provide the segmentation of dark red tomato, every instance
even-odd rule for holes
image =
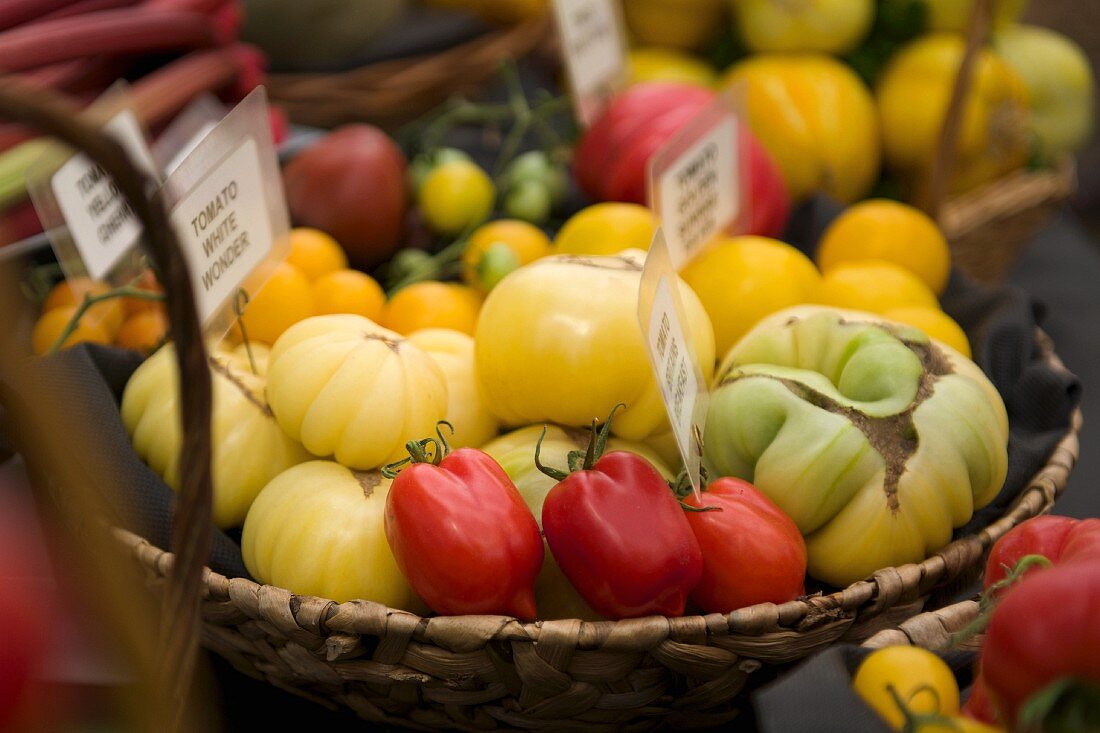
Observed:
[[[722,613],[763,602],[781,603],[792,600],[803,594],[807,560],[805,541],[794,522],[752,484],[736,478],[723,478],[709,484],[698,500],[693,494],[684,500],[689,507],[715,507],[721,511],[689,511],[685,514],[703,553],[703,575],[690,597],[706,612]]]
[[[615,451],[596,460],[590,466],[567,475],[547,494],[542,513],[543,528],[550,548],[562,571],[588,604],[610,620],[654,615],[681,616],[689,594],[700,578],[703,563],[700,547],[680,506],[660,473],[645,459],[633,453]]]
[[[981,659],[982,674],[990,697],[1001,719],[1010,730],[1014,729],[1022,706],[1031,696],[1063,678],[1074,677],[1100,687],[1100,561],[1079,560],[1029,575],[1001,599],[994,611],[988,628]]]
[[[436,465],[417,455],[411,443],[414,462],[395,477],[387,499],[384,530],[398,565],[414,590],[430,608],[443,615],[500,614],[529,620],[537,617],[533,585],[541,567],[544,550],[538,524],[511,480],[497,462],[482,451],[466,448],[453,451]]]
[[[1079,520],[1061,516],[1040,516],[1026,521],[1011,530],[995,543],[987,562],[984,584],[987,588],[1000,581],[1024,557],[1030,555],[1041,555],[1056,565],[1081,560],[1100,560],[1100,519]]]

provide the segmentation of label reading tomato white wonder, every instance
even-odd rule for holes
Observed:
[[[75,247],[87,275],[95,279],[103,279],[138,242],[142,234],[142,227],[136,215],[112,178],[86,155],[80,152],[65,162],[50,179],[49,188],[72,243]],[[104,126],[104,130],[120,143],[136,164],[146,172],[155,176],[155,165],[139,123],[131,111],[125,110],[112,117]],[[50,221],[53,217],[45,214],[44,221],[61,259],[68,259],[60,255],[68,244],[56,240],[65,234]],[[36,207],[43,213],[48,206],[40,196],[35,196]]]
[[[701,443],[709,395],[703,373],[693,346],[678,288],[679,280],[672,266],[663,232],[658,229],[650,249],[643,272],[639,297],[639,320],[646,339],[647,349],[671,426],[689,478],[696,492],[700,491]]]
[[[721,99],[713,105],[705,109],[651,159],[648,179],[651,208],[659,215],[666,235],[673,266],[679,269],[698,253],[700,249],[721,232],[729,230],[743,213],[741,167],[738,158],[738,121],[728,107],[726,99]]]
[[[617,0],[554,0],[555,13],[560,34],[565,64],[573,95],[575,112],[582,125],[589,126],[606,106],[610,96],[622,85],[626,72],[626,43]]]
[[[234,307],[240,290],[254,296],[288,250],[288,216],[268,120],[266,97],[261,87],[256,89],[198,142],[193,151],[179,164],[164,186],[164,194],[170,207],[170,220],[178,236],[191,277],[199,318],[208,332],[217,337],[230,327],[236,315]]]

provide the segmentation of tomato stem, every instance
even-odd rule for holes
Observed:
[[[240,287],[237,292],[233,307],[236,317],[237,326],[241,333],[242,339],[249,361],[250,367],[254,375],[258,374],[250,340],[247,333],[243,320],[243,314],[250,300],[247,291]]]
[[[1053,563],[1043,555],[1035,554],[1022,556],[1013,568],[1005,567],[1006,573],[1004,578],[983,591],[979,599],[979,612],[977,617],[965,627],[951,636],[951,646],[956,647],[983,632],[988,625],[995,609],[999,594],[1006,588],[1016,583],[1030,570],[1036,567],[1051,567]]]
[[[534,460],[536,468],[541,472],[559,482],[567,478],[573,469],[571,467],[569,472],[564,471],[547,466],[541,463],[541,450],[542,444],[548,429],[545,425],[536,444]]]
[[[165,299],[164,294],[156,291],[149,291],[138,288],[136,284],[140,278],[136,278],[125,286],[112,289],[99,295],[86,294],[75,312],[58,337],[50,347],[46,353],[51,354],[60,350],[65,342],[77,328],[80,321],[92,306],[102,302],[122,297],[129,297],[142,300],[161,301]]]

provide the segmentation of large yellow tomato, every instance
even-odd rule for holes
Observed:
[[[736,0],[732,5],[742,37],[750,50],[760,52],[780,52],[813,51],[843,54],[855,48],[869,31],[875,12],[874,0]]]
[[[792,306],[817,302],[821,295],[822,279],[813,263],[799,250],[781,241],[755,236],[741,236],[724,239],[697,257],[684,268],[681,275],[697,294],[706,309],[714,328],[717,355],[722,356],[763,317]]]
[[[860,664],[853,679],[853,688],[861,698],[895,730],[901,730],[905,722],[905,715],[894,695],[898,697],[911,713],[918,714],[957,715],[959,711],[959,690],[953,674],[945,662],[935,654],[922,648],[910,646],[896,646],[876,650]]]
[[[340,463],[359,470],[373,469],[406,456],[405,442],[434,435],[436,423],[445,417],[448,395],[445,375],[432,358],[397,334],[357,315],[333,315],[312,317],[291,327],[274,345],[269,360],[267,392],[271,407],[282,429],[317,456],[333,456]]]
[[[642,47],[631,50],[628,55],[628,63],[630,74],[629,83],[634,84],[653,81],[660,81],[686,83],[709,87],[716,83],[716,73],[708,63],[693,55],[673,49],[657,47]]]
[[[613,255],[628,249],[648,250],[659,223],[658,219],[650,209],[635,203],[605,202],[589,206],[576,213],[565,222],[554,239],[554,252],[558,254],[599,255]]]
[[[938,146],[951,95],[965,50],[965,39],[954,34],[940,33],[920,38],[899,52],[886,67],[877,89],[878,109],[883,131],[884,151],[887,163],[919,189],[925,186]],[[955,194],[976,187],[1024,165],[1029,155],[1029,115],[1026,89],[1020,77],[1002,60],[989,50],[981,50],[976,64],[972,89],[965,106],[949,190]]]
[[[508,433],[484,445],[482,449],[498,462],[513,481],[541,527],[542,508],[547,494],[558,482],[537,469],[534,462],[536,446],[545,427],[546,433],[539,452],[540,462],[544,465],[566,470],[569,452],[587,449],[590,432],[551,425],[531,425]],[[535,586],[536,598],[540,619],[579,618],[585,620],[597,620],[601,617],[582,599],[560,569],[547,545],[542,567]],[[644,444],[612,437],[606,446],[607,451],[628,451],[639,455],[651,462],[666,479],[674,478],[673,473],[653,450]]]
[[[474,339],[467,334],[451,329],[422,329],[409,334],[408,342],[421,349],[433,359],[445,375],[448,389],[448,404],[445,418],[454,428],[454,435],[448,439],[453,448],[478,447],[498,434],[498,423],[488,410],[477,382],[474,360]]]
[[[256,496],[268,481],[285,469],[308,459],[309,455],[299,444],[285,435],[273,417],[264,397],[265,379],[252,373],[245,362],[225,352],[217,352],[211,359],[213,390],[211,430],[213,451],[213,522],[222,529],[239,526]],[[179,452],[181,445],[177,367],[173,347],[168,344],[150,357],[134,372],[124,391],[121,408],[123,422],[132,440],[135,451],[170,487],[179,488]]]
[[[298,595],[310,595],[341,602],[362,599],[413,612],[423,608],[397,566],[384,531],[384,513],[391,481],[377,472],[361,473],[329,461],[310,461],[279,474],[260,493],[248,514],[243,530],[241,546],[245,565],[253,576],[261,582],[285,588]]]
[[[625,21],[632,36],[642,45],[665,46],[687,50],[699,50],[714,38],[720,26],[724,10],[724,0],[628,0],[622,3]]]
[[[831,57],[820,54],[759,54],[737,64],[725,76],[724,85],[744,94],[750,127],[779,166],[793,199],[800,200],[820,190],[846,203],[863,198],[878,176],[880,159],[880,132],[871,95],[857,75],[849,68]]]
[[[638,297],[644,253],[631,250],[615,256],[591,257],[560,255],[541,259],[508,275],[489,295],[479,317],[476,344],[476,359],[480,384],[490,409],[508,426],[550,421],[569,426],[586,426],[593,418],[604,419],[619,402],[627,406],[614,419],[613,433],[636,441],[667,429],[668,423],[638,321]],[[708,316],[695,293],[680,280],[680,291],[694,347],[707,381],[714,368],[714,335]]]

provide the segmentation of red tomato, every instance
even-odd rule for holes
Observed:
[[[701,579],[690,596],[706,612],[723,613],[762,602],[781,603],[795,599],[804,592],[807,555],[804,539],[793,521],[753,485],[737,478],[723,478],[709,484],[698,500],[693,494],[684,500],[687,505],[693,507],[717,507],[720,511],[687,511],[685,515],[703,552],[703,569]]]
[[[980,672],[975,678],[971,690],[970,696],[962,707],[961,714],[974,720],[994,726],[997,722],[996,713],[989,698],[984,679]]]
[[[1057,564],[1090,558],[1100,560],[1100,519],[1077,520],[1072,518],[1056,516],[1041,516],[1027,520],[1011,530],[996,542],[987,561],[984,584],[988,588],[1003,579],[1007,571],[1012,569],[1026,555],[1042,555]]]
[[[1075,676],[1100,688],[1100,561],[1079,560],[1067,563],[1028,577],[1003,596],[993,613],[987,632],[981,659],[982,674],[990,697],[1000,717],[1010,730],[1014,729],[1022,705],[1033,695],[1059,679]]]
[[[597,438],[594,428],[593,442],[581,467],[569,474],[539,466],[560,482],[546,496],[542,511],[542,524],[548,545],[562,571],[583,598],[597,612],[610,620],[651,615],[682,616],[688,595],[700,579],[703,564],[701,550],[680,505],[659,472],[643,458],[633,453],[616,451],[600,457],[609,431],[610,419]]]
[[[415,442],[409,445],[414,461],[394,478],[387,500],[384,529],[398,566],[418,595],[435,611],[443,615],[500,614],[525,619],[537,617],[533,586],[543,560],[543,544],[537,522],[505,471],[487,453],[466,447],[452,452],[436,464],[427,461]],[[446,452],[437,448],[436,457]]]
[[[747,234],[777,238],[781,238],[786,229],[790,215],[791,203],[788,191],[780,170],[772,157],[746,125],[741,127],[740,143],[747,152],[750,169],[751,198],[749,215],[750,219]]]
[[[4,730],[25,701],[32,672],[48,646],[49,608],[43,608],[36,598],[36,589],[27,580],[28,567],[33,565],[31,555],[25,547],[30,544],[21,525],[26,519],[19,508],[3,503],[0,507],[0,730]],[[0,487],[1,498],[7,487]]]

